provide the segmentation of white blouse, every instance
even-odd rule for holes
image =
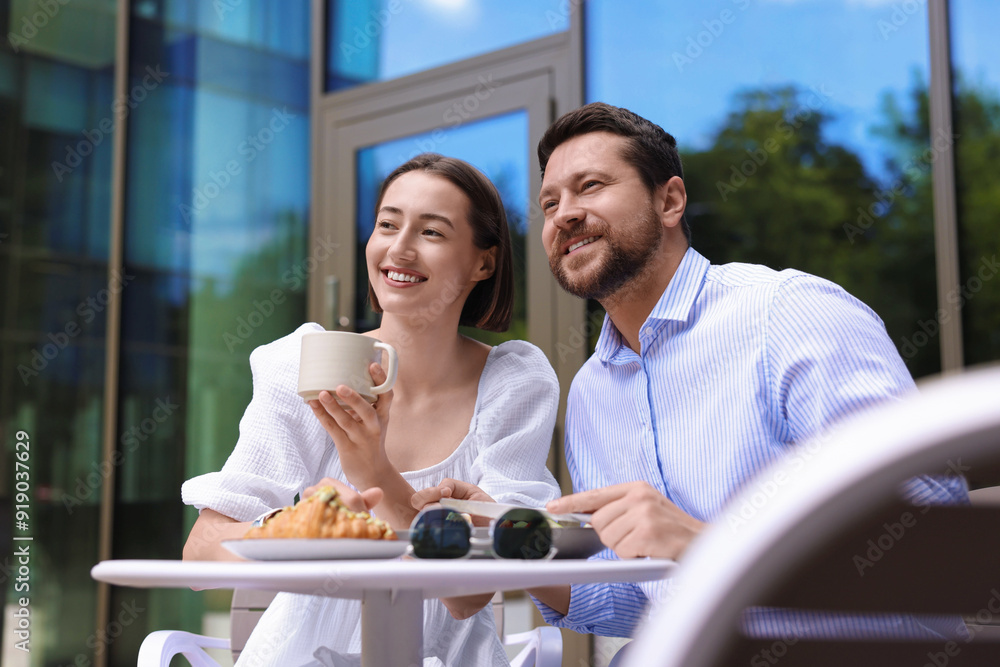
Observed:
[[[239,441],[221,471],[192,478],[182,485],[182,501],[199,509],[209,508],[239,521],[250,521],[270,509],[290,505],[296,495],[325,476],[346,481],[335,445],[296,390],[301,335],[323,329],[312,322],[281,339],[255,349],[250,357],[254,395],[241,421]],[[538,506],[559,495],[558,487],[546,465],[559,399],[557,378],[542,351],[525,341],[507,341],[491,349],[480,378],[475,407],[467,435],[452,454],[437,465],[401,474],[416,491],[435,485],[448,476],[475,484],[499,502]],[[360,601],[282,593],[272,602],[250,639],[238,664],[327,667],[360,664]],[[468,620],[454,620],[439,599],[424,602],[424,666],[508,665],[489,606]]]

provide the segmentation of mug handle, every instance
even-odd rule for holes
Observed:
[[[385,382],[371,389],[371,394],[380,394],[389,391],[393,386],[396,380],[398,363],[397,351],[391,345],[378,341],[373,344],[376,349],[381,349],[387,352],[389,359],[389,366]]]

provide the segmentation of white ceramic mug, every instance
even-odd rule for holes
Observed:
[[[305,400],[318,400],[320,392],[324,390],[334,393],[337,386],[344,385],[353,389],[370,402],[374,402],[379,394],[389,391],[396,381],[398,359],[396,350],[390,345],[371,337],[356,333],[336,331],[306,332],[301,339],[300,363],[297,393]],[[370,363],[382,363],[382,350],[388,354],[387,380],[375,387],[369,371]]]

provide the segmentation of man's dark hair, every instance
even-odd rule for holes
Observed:
[[[472,228],[474,246],[484,250],[497,247],[493,275],[477,284],[468,296],[462,311],[459,324],[495,332],[503,332],[508,329],[512,318],[514,297],[512,247],[505,210],[502,199],[492,182],[474,166],[462,160],[433,153],[422,153],[396,168],[382,183],[375,207],[376,216],[388,187],[404,173],[419,171],[446,179],[461,190],[470,201],[468,220]],[[369,281],[369,299],[374,312],[381,313],[382,309]]]
[[[550,126],[540,141],[537,150],[540,168],[543,177],[549,159],[556,148],[567,140],[587,133],[603,131],[619,135],[628,139],[622,157],[636,169],[650,192],[674,176],[683,177],[683,170],[674,137],[652,122],[626,109],[599,102],[594,102],[564,114]],[[689,243],[692,237],[686,216],[682,216],[682,229]]]

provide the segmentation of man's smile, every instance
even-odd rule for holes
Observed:
[[[590,235],[586,236],[577,236],[562,244],[560,254],[567,255],[572,253],[580,248],[590,244],[600,239],[602,235]]]

